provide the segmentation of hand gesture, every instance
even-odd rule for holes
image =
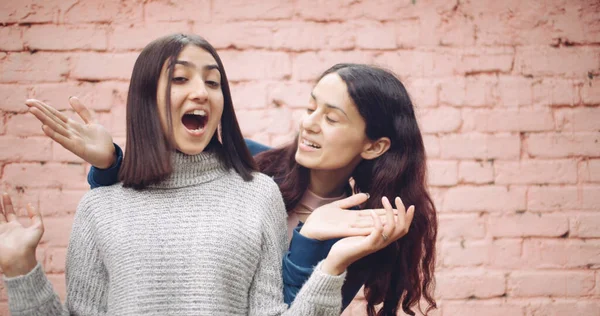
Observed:
[[[12,277],[20,275],[24,275],[31,271],[37,264],[35,257],[36,248],[44,232],[44,228],[41,215],[31,205],[27,205],[28,214],[31,220],[31,226],[25,227],[18,221],[9,195],[5,193],[2,196],[2,203],[0,203],[0,266],[7,277]]]
[[[27,100],[25,104],[30,107],[29,111],[39,119],[43,124],[42,128],[45,134],[73,153],[92,165],[98,168],[105,169],[111,166],[114,162],[116,158],[112,137],[102,125],[98,124],[92,112],[87,109],[76,97],[72,97],[68,100],[71,106],[83,120],[83,124],[69,118],[60,112],[48,105],[38,100],[32,99]]]
[[[391,205],[387,197],[382,197],[382,203],[386,211],[386,223],[385,227],[374,211],[370,212],[375,225],[368,236],[361,236],[347,237],[336,242],[333,246],[323,264],[322,269],[329,274],[338,275],[342,273],[349,265],[362,258],[370,254],[380,250],[407,234],[414,215],[414,206],[410,206],[407,212],[400,198],[396,196],[395,203],[399,213],[394,220],[394,213]]]
[[[300,230],[300,234],[308,238],[320,240],[327,240],[337,238],[352,236],[365,236],[371,233],[375,224],[371,216],[371,210],[348,210],[348,208],[364,203],[368,198],[368,194],[363,193],[359,193],[338,201],[333,202],[322,206],[314,210],[308,218]],[[375,214],[379,216],[383,226],[387,220],[386,209],[375,209]]]

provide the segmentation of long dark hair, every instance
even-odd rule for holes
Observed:
[[[337,64],[324,72],[320,78],[332,73],[337,73],[347,85],[349,94],[366,124],[366,136],[373,140],[386,136],[392,141],[389,150],[377,158],[370,160],[362,160],[352,173],[355,192],[368,192],[371,196],[361,208],[382,208],[381,199],[384,195],[391,199],[399,195],[406,206],[415,205],[414,219],[407,235],[383,249],[357,262],[349,268],[348,278],[365,278],[364,290],[369,316],[396,315],[400,306],[405,314],[416,315],[412,309],[416,304],[421,311],[420,298],[424,299],[429,305],[424,314],[437,307],[433,296],[437,221],[435,207],[427,189],[426,180],[426,156],[422,137],[417,122],[412,102],[403,84],[392,72],[372,66],[355,64]],[[292,145],[262,153],[256,159],[261,171],[276,178],[279,184],[289,213],[295,208],[309,184],[309,170],[295,162],[297,139]],[[381,309],[376,312],[375,306],[382,303]]]
[[[126,150],[119,176],[124,186],[142,189],[151,184],[162,181],[172,173],[171,154],[175,147],[172,135],[173,131],[170,108],[171,80],[168,80],[165,96],[167,112],[168,132],[163,131],[160,121],[157,102],[157,94],[158,84],[163,65],[167,61],[174,61],[186,45],[194,45],[210,53],[217,63],[221,77],[221,85],[224,101],[224,106],[220,124],[221,143],[216,132],[207,147],[215,150],[228,168],[233,168],[247,181],[252,180],[252,172],[258,169],[243,139],[234,110],[228,81],[222,62],[213,46],[200,36],[194,35],[174,34],[154,40],[144,48],[136,60],[131,77],[127,101],[127,109],[126,120],[127,127]],[[168,79],[173,76],[174,63],[170,62],[168,69]]]

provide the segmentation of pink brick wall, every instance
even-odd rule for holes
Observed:
[[[381,64],[395,70],[406,83],[417,106],[429,157],[431,186],[439,212],[440,228],[436,295],[440,307],[433,315],[509,315],[524,316],[569,315],[600,315],[600,4],[594,0],[497,1],[493,0],[377,0],[371,1],[329,0],[199,0],[195,1],[87,0],[1,0],[0,11],[0,189],[12,193],[18,207],[29,201],[44,212],[47,230],[38,255],[59,291],[64,294],[64,256],[74,208],[87,189],[85,177],[88,166],[42,135],[39,124],[27,114],[23,101],[33,96],[60,108],[68,110],[67,97],[75,94],[96,111],[119,143],[124,143],[124,102],[132,64],[142,47],[157,36],[176,31],[197,33],[209,39],[219,49],[232,83],[234,99],[245,136],[276,146],[290,139],[316,76],[334,63],[350,61]],[[365,315],[360,297],[344,315]],[[0,282],[0,315],[7,314],[6,294]]]

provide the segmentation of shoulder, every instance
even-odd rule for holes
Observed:
[[[96,188],[89,191],[82,197],[78,205],[76,213],[76,217],[88,217],[98,213],[99,209],[106,210],[110,204],[111,205],[113,199],[123,195],[125,189],[123,188],[121,183],[119,183],[109,186],[105,186]]]
[[[264,174],[258,172],[254,172],[252,181],[244,181],[238,176],[236,180],[236,184],[235,188],[232,188],[237,199],[241,199],[248,202],[248,207],[265,216],[287,217],[285,207],[281,193],[278,186],[272,178]]]

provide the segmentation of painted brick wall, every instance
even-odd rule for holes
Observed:
[[[67,96],[76,95],[97,112],[120,144],[124,143],[124,107],[129,75],[138,52],[153,38],[176,31],[197,33],[209,39],[219,50],[232,83],[235,104],[245,136],[276,146],[291,139],[315,78],[333,63],[350,61],[379,64],[393,69],[405,82],[417,106],[429,158],[429,180],[439,212],[440,226],[436,297],[440,307],[433,315],[514,315],[519,316],[600,315],[600,3],[594,0],[497,1],[493,0],[361,0],[230,0],[149,0],[0,0],[0,189],[11,193],[19,207],[29,201],[43,212],[47,229],[38,256],[59,292],[64,294],[64,270],[65,250],[75,207],[87,188],[85,177],[89,167],[44,136],[37,121],[25,111],[24,100],[34,96],[68,112]],[[344,315],[364,315],[363,300],[359,297]],[[6,293],[0,282],[0,315],[7,314]]]

